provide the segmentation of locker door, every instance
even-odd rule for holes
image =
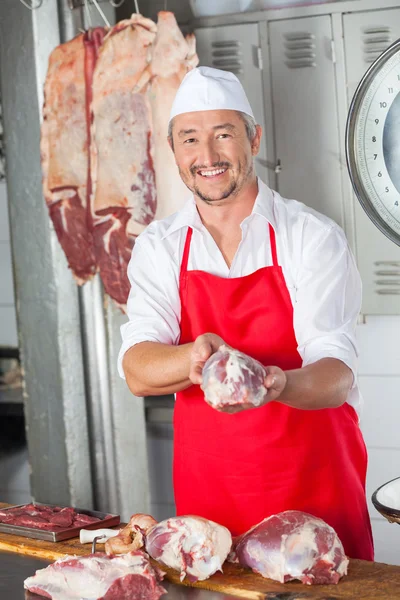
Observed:
[[[275,133],[275,152],[282,165],[282,171],[278,177],[278,190],[284,197],[297,199],[335,220],[338,224],[343,225],[341,179],[335,79],[332,48],[331,19],[329,15],[270,22],[268,26],[270,46],[271,80]]]
[[[197,51],[199,58],[199,65],[212,67],[231,71],[239,78],[245,90],[257,122],[261,125],[265,134],[264,102],[263,95],[262,66],[258,24],[249,24],[203,28],[195,30]],[[256,159],[256,169],[258,174],[264,182],[268,183],[268,175],[266,163],[266,144],[264,139],[261,144],[259,155]]]
[[[357,199],[354,196],[356,246],[357,260],[363,283],[363,302],[362,313],[367,314],[387,315],[392,314],[400,314],[400,248],[384,236],[368,218]],[[343,14],[343,21],[346,70],[349,106],[359,81],[375,59],[393,42],[400,37],[400,9],[389,9],[385,10]]]

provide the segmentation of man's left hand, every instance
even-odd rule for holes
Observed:
[[[264,385],[268,391],[265,399],[265,403],[278,399],[282,393],[285,388],[287,381],[287,377],[284,371],[278,367],[274,366],[270,366],[266,368],[267,375],[264,380]]]

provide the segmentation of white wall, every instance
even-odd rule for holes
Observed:
[[[8,213],[6,185],[5,182],[0,181],[0,346],[9,346],[16,347],[18,344],[14,294],[12,270],[11,252]]]
[[[396,524],[391,524],[382,517],[373,506],[370,500],[372,493],[382,484],[396,477],[400,477],[400,363],[400,317],[376,316],[366,318],[366,323],[358,326],[357,333],[360,354],[359,371],[359,383],[364,399],[364,407],[361,424],[369,455],[369,463],[367,479],[367,494],[370,509],[377,561],[400,565],[400,527]]]

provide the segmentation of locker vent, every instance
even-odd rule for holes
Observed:
[[[241,47],[241,42],[235,40],[230,41],[220,41],[212,42],[212,66],[219,69],[231,71],[237,75],[243,73],[243,61]]]
[[[375,266],[379,268],[373,274],[381,279],[374,280],[376,285],[375,292],[380,295],[400,295],[400,261],[376,261]]]
[[[289,68],[293,69],[311,67],[316,67],[315,41],[315,35],[305,32],[291,32],[284,34],[285,57],[286,57],[285,63]]]
[[[363,30],[363,54],[365,63],[369,64],[375,61],[383,51],[385,51],[392,42],[392,39],[390,27],[386,26],[378,26],[376,27],[368,27]]]

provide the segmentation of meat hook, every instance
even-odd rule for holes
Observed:
[[[118,8],[124,4],[125,0],[121,0],[118,2],[114,0],[109,0],[110,3],[112,7],[117,8]]]
[[[43,2],[43,0],[37,0],[36,6],[33,2],[33,0],[32,0],[30,4],[26,1],[28,0],[20,0],[20,1],[24,6],[30,10],[35,10],[41,7]]]
[[[88,0],[84,0],[84,7],[87,18],[89,28],[92,28],[92,20],[90,11],[89,4]]]
[[[92,0],[92,1],[99,13],[107,27],[110,27],[110,24],[104,13],[99,5],[97,0]]]
[[[140,14],[138,2],[138,0],[134,0],[135,10],[137,14]]]

